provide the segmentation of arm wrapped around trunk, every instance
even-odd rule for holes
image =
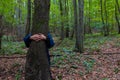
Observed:
[[[28,46],[29,48],[31,41],[30,36],[32,35],[30,34],[26,35],[24,38],[24,42],[27,48]]]
[[[50,48],[54,46],[54,44],[55,44],[53,39],[50,33],[49,32],[47,36],[46,43],[47,47]]]
[[[55,44],[53,39],[50,33],[48,33],[47,37],[45,41],[46,41],[47,48],[50,48],[54,46],[54,44]],[[30,39],[31,35],[32,34],[29,34],[24,37],[24,40],[26,47],[30,48],[29,47],[32,40]]]

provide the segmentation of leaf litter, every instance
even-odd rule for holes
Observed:
[[[94,50],[93,54],[89,54],[88,52],[83,53],[83,54],[71,52],[70,54],[65,54],[64,50],[63,52],[60,52],[64,54],[61,56],[55,57],[57,56],[51,57],[51,69],[52,75],[55,80],[120,80],[120,46],[115,44],[120,43],[118,40],[115,40],[113,41],[108,42],[101,46],[101,47],[99,52],[95,51]],[[0,80],[24,80],[25,68],[25,57],[19,58],[20,57],[11,59],[4,58],[0,58]],[[52,50],[55,51],[55,49]],[[16,55],[19,56],[21,55]]]

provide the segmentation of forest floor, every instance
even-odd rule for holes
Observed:
[[[116,37],[118,38],[114,38],[108,39],[110,40],[103,43],[105,44],[99,45],[101,47],[97,48],[96,49],[96,45],[92,51],[91,52],[91,48],[90,50],[86,47],[85,47],[86,49],[84,53],[82,54],[71,51],[71,49],[67,48],[63,48],[61,50],[61,47],[63,47],[64,43],[64,42],[59,46],[62,46],[60,47],[55,47],[49,51],[51,52],[49,53],[56,55],[51,57],[51,69],[52,75],[55,79],[56,80],[120,80],[120,45],[117,44],[120,44],[120,38]],[[25,59],[25,55],[20,55],[14,54],[16,55],[6,56],[0,56],[0,80],[24,80],[24,73]],[[66,42],[65,40],[65,43],[68,45]],[[69,48],[71,46],[70,44]]]

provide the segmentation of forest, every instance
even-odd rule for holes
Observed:
[[[33,80],[120,80],[120,0],[0,0],[0,65],[0,80],[30,80],[26,78],[26,66],[30,61],[32,65],[39,65],[40,67],[34,70],[41,70],[41,73],[46,74],[39,79],[40,75],[39,73],[30,79]],[[32,35],[40,33],[44,34],[47,38],[49,32],[52,35],[55,45],[49,49],[50,60],[50,64],[47,60],[46,55],[46,41],[37,41],[39,42],[31,41],[29,48],[27,47],[24,41],[25,36],[30,34]],[[50,72],[41,69],[46,68],[51,71]],[[41,59],[40,63],[36,63]],[[51,79],[50,74],[52,77]],[[50,65],[50,69],[49,66]]]

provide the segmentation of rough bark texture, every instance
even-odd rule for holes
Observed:
[[[46,46],[45,41],[40,41],[38,42],[32,41],[27,54],[26,67],[26,71],[25,80],[51,80],[50,68],[47,56],[47,50]],[[48,26],[49,16],[50,0],[34,0],[34,6],[35,6],[34,10],[33,19],[33,23],[32,34],[41,33],[45,34],[46,36],[48,33]]]
[[[84,17],[84,14],[83,16],[84,12],[84,0],[78,0],[79,13],[79,17],[78,22],[79,20],[79,26],[77,26],[77,31],[78,29],[77,33],[78,45],[77,43],[78,49],[78,51],[81,53],[83,53],[84,49],[83,47],[84,35],[84,19],[83,21]]]

